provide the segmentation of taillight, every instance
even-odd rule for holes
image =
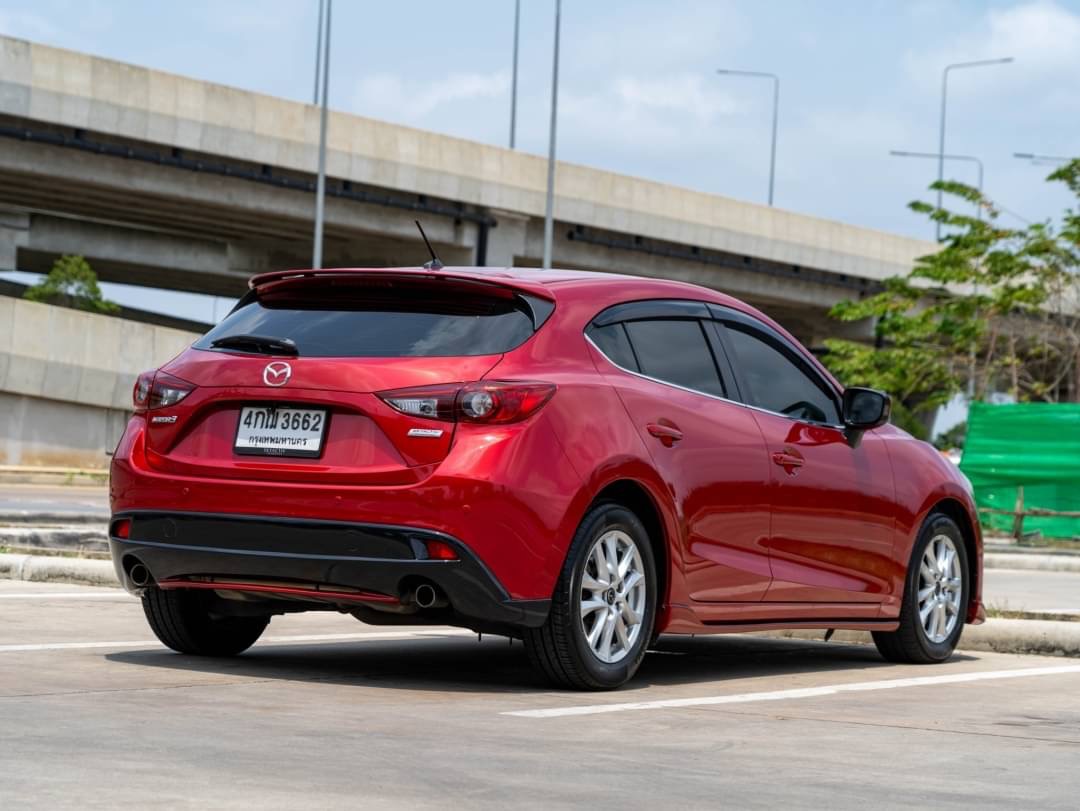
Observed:
[[[459,419],[470,422],[503,424],[523,420],[543,406],[553,395],[556,388],[554,384],[538,382],[495,381],[468,384],[459,392],[457,401]]]
[[[140,375],[136,382],[133,392],[133,404],[136,412],[143,412],[150,410],[170,407],[178,403],[194,390],[194,385],[171,375],[159,371],[157,372],[146,372]]]
[[[414,416],[451,421],[454,419],[454,406],[459,386],[430,386],[383,392],[378,395],[381,399],[397,411]]]
[[[504,424],[523,420],[543,406],[555,392],[556,386],[550,383],[526,381],[482,381],[455,386],[449,385],[412,388],[378,393],[379,397],[397,411],[414,416],[447,421],[457,421],[490,424]]]
[[[149,409],[154,409],[170,407],[178,403],[194,390],[195,386],[185,381],[159,371],[155,376],[149,400]]]
[[[133,391],[133,400],[134,410],[137,412],[145,411],[148,407],[150,394],[155,374],[155,371],[148,371],[139,375],[136,381]]]

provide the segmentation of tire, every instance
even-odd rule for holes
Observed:
[[[212,601],[204,592],[148,588],[142,598],[144,613],[153,632],[164,645],[179,653],[218,657],[234,656],[249,648],[260,636],[269,623],[269,617],[216,617],[209,610]]]
[[[940,514],[931,514],[925,523],[914,546],[906,577],[904,597],[897,631],[873,633],[874,641],[883,658],[895,663],[930,664],[943,662],[950,658],[961,636],[968,606],[970,587],[970,573],[963,535],[954,520]],[[937,560],[936,550],[944,549],[955,552],[955,566],[951,561],[941,585],[934,585],[939,571],[933,564],[927,567],[930,577],[924,575],[924,559],[932,543],[936,551],[929,551],[929,558]],[[947,626],[938,626],[934,618],[940,614],[932,606],[924,621],[920,610],[935,600],[940,601]],[[923,595],[925,599],[920,603],[920,594],[929,588],[935,589]],[[955,602],[956,614],[950,610]],[[955,596],[958,590],[958,604]]]
[[[574,536],[556,586],[549,615],[543,627],[524,630],[524,639],[531,661],[554,685],[579,690],[607,690],[617,688],[633,677],[641,663],[653,634],[657,603],[657,575],[650,539],[642,523],[633,512],[616,504],[603,504],[594,508],[586,515]],[[605,554],[613,542],[617,561],[629,560],[626,576],[609,579],[600,571],[599,560],[613,559]],[[595,635],[591,644],[587,634],[586,625]],[[639,617],[637,624],[628,621],[635,615]],[[603,588],[588,588],[590,583]],[[597,546],[601,557],[596,557]]]

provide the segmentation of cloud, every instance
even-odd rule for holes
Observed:
[[[573,63],[584,72],[609,74],[635,66],[639,69],[644,66],[661,73],[684,68],[688,61],[703,60],[702,72],[722,65],[713,63],[722,54],[737,52],[751,41],[752,26],[744,10],[733,0],[666,0],[662,4],[653,2],[621,3],[606,14],[603,25],[578,28],[575,24],[575,13],[564,4],[565,32],[568,56],[573,53]]]
[[[637,119],[654,116],[684,115],[703,123],[710,123],[720,115],[732,113],[736,107],[730,96],[706,86],[706,79],[697,74],[677,74],[661,77],[623,77],[616,79],[612,87],[614,99],[621,105],[625,118]],[[715,85],[711,75],[708,80]]]
[[[1002,86],[1048,78],[1075,78],[1080,72],[1080,16],[1049,0],[1036,0],[1004,8],[991,9],[964,33],[947,44],[925,52],[910,52],[905,61],[909,73],[923,84],[939,84],[942,69],[947,65],[958,62],[1013,57],[1016,64],[974,71],[964,81],[973,90],[991,91]]]
[[[712,78],[689,73],[676,73],[663,76],[620,76],[590,92],[582,92],[572,87],[560,92],[560,120],[566,122],[565,130],[594,135],[600,140],[615,140],[633,144],[641,150],[659,152],[666,151],[676,144],[686,147],[725,116],[735,113],[737,106],[732,96],[719,88]],[[714,131],[707,137],[715,141]]]
[[[371,75],[358,81],[353,96],[353,110],[360,115],[385,118],[413,125],[422,125],[426,118],[447,105],[500,98],[509,94],[510,76],[506,70],[494,73],[453,73],[432,82],[407,81],[398,75],[385,73]]]

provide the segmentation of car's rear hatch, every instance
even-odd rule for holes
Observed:
[[[431,274],[356,271],[301,275],[258,283],[225,320],[160,371],[194,387],[177,405],[149,411],[146,447],[147,462],[157,470],[183,476],[260,479],[317,484],[403,485],[423,478],[448,454],[456,424],[400,412],[384,401],[386,391],[482,380],[506,352],[529,339],[552,309],[548,301],[498,283]]]

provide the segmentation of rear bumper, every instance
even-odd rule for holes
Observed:
[[[221,478],[166,473],[149,466],[145,452],[145,421],[141,415],[134,415],[113,457],[110,471],[110,500],[114,514],[137,512],[236,514],[286,520],[332,521],[340,524],[418,527],[458,539],[515,600],[549,599],[554,590],[570,541],[580,519],[581,480],[564,453],[543,413],[538,419],[490,430],[482,426],[458,426],[452,451],[436,469],[427,468],[421,482],[409,485],[341,485],[323,481],[316,471],[303,471],[297,480],[262,480],[256,468],[247,479]]]
[[[454,615],[466,626],[504,625],[538,627],[547,619],[550,600],[513,600],[498,580],[462,541],[443,533],[400,526],[307,519],[173,511],[136,510],[114,513],[112,527],[118,519],[131,519],[127,539],[110,532],[110,545],[116,573],[127,590],[138,590],[127,574],[135,560],[145,565],[156,583],[179,588],[189,581],[193,587],[208,588],[219,582],[230,590],[245,591],[237,584],[252,583],[250,592],[271,600],[277,597],[311,602],[313,607],[399,604],[404,594],[421,581],[435,586],[446,598]],[[434,539],[453,546],[459,560],[428,560],[424,541]]]

